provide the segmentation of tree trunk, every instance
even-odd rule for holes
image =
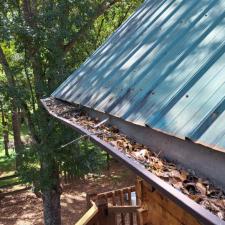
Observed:
[[[5,156],[9,157],[8,144],[9,140],[8,127],[6,120],[6,119],[4,111],[2,102],[0,102],[1,110],[2,121],[3,137],[4,142]]]
[[[8,134],[8,130],[4,130],[3,132],[4,144],[5,156],[8,157],[9,157],[9,150],[8,146],[9,142]]]
[[[22,157],[23,145],[21,139],[20,121],[19,114],[15,105],[12,105],[12,126],[13,132],[14,144],[16,155],[16,169],[19,169],[20,166],[22,161]]]
[[[43,193],[43,201],[44,213],[44,217],[45,225],[61,225],[61,217],[60,212],[61,214],[60,197],[60,193],[49,189],[50,190],[45,190]]]
[[[33,120],[30,112],[28,107],[24,101],[22,104],[24,110],[25,116],[27,120],[27,124],[32,138],[32,140],[34,143],[38,143],[40,142],[37,131],[36,132],[35,124]]]
[[[59,176],[59,172],[56,166],[56,162],[53,162],[53,167],[55,168],[49,168],[49,165],[52,165],[52,163],[46,163],[46,162],[42,164],[42,169],[43,171],[47,169],[49,170],[47,171],[52,171],[52,173],[48,174],[52,177],[48,178],[55,182],[46,187],[44,187],[42,191],[42,195],[44,212],[44,221],[45,225],[61,225],[61,213],[60,198],[62,190],[61,191]]]

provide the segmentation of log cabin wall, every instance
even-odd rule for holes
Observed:
[[[175,203],[164,196],[158,191],[156,190],[144,181],[138,177],[136,184],[136,191],[138,202],[142,209],[144,209],[141,213],[140,220],[141,218],[140,225],[165,225],[163,224],[170,225],[200,225],[200,223],[191,215]]]

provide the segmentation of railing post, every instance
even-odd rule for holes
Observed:
[[[98,225],[105,225],[107,224],[108,208],[108,204],[106,199],[98,199],[97,205],[98,207],[99,212],[98,213]]]
[[[88,209],[92,206],[91,201],[92,199],[93,201],[93,197],[97,196],[97,193],[95,192],[91,193],[87,193],[86,196],[86,208]]]

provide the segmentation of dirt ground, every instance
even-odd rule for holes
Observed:
[[[101,193],[99,192],[109,191],[117,188],[129,186],[134,184],[136,176],[133,173],[118,162],[112,160],[110,168],[110,171],[105,170],[99,175],[94,174],[90,174],[86,179],[77,181],[73,184],[67,185],[64,186],[64,191],[61,197],[62,201],[61,200],[62,223],[64,225],[74,225],[77,220],[82,216],[86,209],[86,192],[94,192]],[[6,197],[0,201],[0,225],[39,225],[43,224],[43,220],[42,201],[35,196],[30,190],[21,194]]]

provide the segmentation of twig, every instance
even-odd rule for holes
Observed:
[[[100,134],[103,132],[93,132],[95,133],[85,134],[87,135],[82,135],[82,136],[71,141],[61,146],[59,149],[62,149],[74,143],[75,142],[79,141],[80,140],[85,137],[89,137],[93,135]]]
[[[108,118],[106,118],[106,119],[100,122],[93,127],[93,128],[97,128],[105,123],[110,119]]]
[[[93,135],[101,135],[105,133],[103,132],[94,132],[89,134],[83,135],[82,136],[71,141],[65,144],[58,148],[61,149],[62,149],[80,140],[85,137],[89,137]],[[92,127],[96,129],[97,128],[108,121],[108,118],[100,122],[94,126]]]

